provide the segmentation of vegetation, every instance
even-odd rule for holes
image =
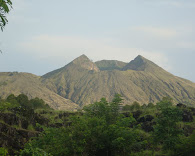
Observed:
[[[23,94],[21,94],[16,97],[16,96],[12,94],[10,95],[6,98],[6,100],[1,99],[0,102],[0,111],[2,112],[6,110],[11,110],[15,108],[16,110],[16,108],[21,109],[23,108],[36,110],[37,109],[43,109],[48,110],[46,109],[51,109],[48,104],[45,103],[42,99],[36,98],[29,100],[27,96]]]
[[[33,156],[49,156],[54,155],[61,156],[84,155],[93,156],[97,155],[106,156],[140,156],[144,155],[148,156],[157,155],[167,155],[174,156],[178,155],[185,156],[192,156],[194,153],[195,122],[194,121],[195,109],[182,104],[175,106],[170,98],[164,98],[156,105],[150,103],[150,104],[140,106],[140,104],[135,102],[129,107],[125,106],[121,109],[123,101],[122,97],[117,93],[110,103],[104,97],[98,102],[85,106],[82,111],[72,112],[57,111],[50,108],[45,104],[43,100],[37,98],[29,100],[26,95],[22,94],[16,97],[12,94],[5,99],[0,100],[1,105],[0,114],[0,135],[3,140],[0,140],[0,152],[6,155],[7,151],[10,155]]]
[[[0,148],[0,155],[7,155],[5,151],[8,151],[10,155],[18,154],[19,150],[24,147],[24,144],[32,137],[38,136],[38,132],[42,130],[38,127],[39,124],[47,126],[49,123],[48,119],[44,117],[37,113],[35,112],[43,110],[46,111],[50,111],[54,110],[52,109],[42,100],[37,98],[29,100],[27,96],[23,94],[16,96],[12,94],[5,99],[0,99],[0,147],[4,147],[5,148]]]
[[[156,144],[162,144],[164,150],[174,150],[179,141],[179,134],[181,134],[182,133],[177,124],[178,122],[182,120],[182,113],[180,109],[176,107],[173,106],[172,101],[170,98],[163,98],[163,100],[161,102],[157,103],[157,109],[161,110],[156,121],[157,123],[155,127],[154,125],[154,139]]]
[[[107,155],[111,156],[124,155],[124,156],[131,155],[176,155],[179,153],[182,155],[188,154],[189,155],[193,153],[194,137],[194,133],[192,133],[188,136],[185,135],[181,128],[177,127],[180,122],[181,124],[183,108],[173,106],[171,98],[165,98],[155,106],[150,104],[146,105],[144,109],[148,109],[148,111],[156,109],[156,113],[154,117],[151,115],[146,115],[142,111],[142,106],[137,107],[131,111],[120,112],[120,105],[122,101],[120,95],[115,95],[114,99],[109,103],[104,97],[98,102],[84,107],[84,114],[69,116],[69,125],[64,127],[56,128],[52,127],[44,127],[44,132],[37,138],[33,139],[28,143],[26,144],[24,149],[19,155],[27,155],[27,152],[31,151],[41,150],[49,155],[90,155]],[[148,131],[146,123],[152,123],[153,119],[156,123],[150,127],[154,128]],[[182,147],[188,145],[189,149],[181,151]],[[137,112],[142,112],[141,115]],[[194,122],[187,122],[192,124]],[[135,103],[133,104],[137,105],[139,104]]]
[[[2,32],[5,26],[8,22],[7,17],[6,19],[6,14],[9,13],[11,6],[12,8],[12,4],[11,0],[0,0],[0,25]]]
[[[8,151],[4,148],[0,147],[0,155],[2,156],[6,156],[8,153]]]

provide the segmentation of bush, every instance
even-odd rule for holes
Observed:
[[[187,137],[182,136],[184,137],[180,137],[182,138],[180,139],[181,141],[180,143],[176,145],[175,155],[184,156],[194,156],[195,150],[195,130],[192,132],[194,133]]]
[[[7,156],[8,152],[5,148],[1,147],[0,148],[0,156]]]
[[[95,102],[95,103],[84,108],[85,112],[83,116],[73,116],[69,118],[71,125],[65,128],[46,128],[42,135],[35,139],[30,142],[30,146],[25,146],[25,151],[31,149],[32,146],[34,149],[38,148],[42,149],[46,152],[55,155],[60,155],[64,156],[69,155],[87,155],[91,156],[100,155],[128,155],[134,151],[140,151],[146,148],[147,144],[148,144],[147,139],[148,137],[145,132],[134,128],[130,128],[136,121],[133,116],[125,117],[119,113],[119,106],[122,100],[119,95],[116,95],[112,102],[108,103],[104,97],[99,102]]]
[[[52,156],[52,155],[47,153],[43,150],[39,148],[33,148],[32,145],[31,147],[29,143],[29,147],[28,147],[21,151],[20,156]]]

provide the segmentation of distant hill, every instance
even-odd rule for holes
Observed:
[[[166,71],[151,61],[139,55],[133,60],[128,63],[125,63],[120,61],[106,60],[100,61],[93,63],[87,56],[83,55],[70,62],[68,65],[54,71],[48,73],[42,76],[42,83],[46,85],[48,89],[54,92],[63,97],[71,100],[81,106],[92,103],[96,101],[100,100],[100,98],[105,97],[110,101],[116,93],[121,94],[124,98],[124,104],[130,104],[135,101],[136,101],[142,104],[151,102],[155,102],[159,101],[163,97],[168,96],[172,97],[175,103],[181,102],[189,104],[195,106],[195,84],[192,82],[175,76]]]
[[[41,78],[37,76],[32,74],[26,73],[10,72],[6,72],[8,73],[2,72],[4,73],[0,73],[0,95],[2,98],[6,98],[8,95],[13,94],[18,95],[22,93],[26,95],[31,99],[32,98],[38,97],[42,99],[53,108],[56,109],[72,110],[76,110],[78,107],[78,105],[74,103],[70,100],[66,99],[52,91],[47,88],[46,87],[45,85],[41,83],[40,79]]]
[[[185,79],[177,77],[166,71],[151,61],[139,55],[133,60],[128,63],[115,60],[104,60],[93,63],[85,54],[80,56],[68,64],[61,68],[50,72],[40,77],[29,73],[7,72],[0,72],[0,97],[5,98],[11,94],[15,94],[16,96],[22,93],[27,95],[29,98],[33,98],[37,97],[42,99],[54,109],[67,110],[75,110],[85,105],[98,101],[103,97],[105,97],[110,101],[116,93],[121,94],[124,99],[124,104],[132,104],[135,100],[141,104],[152,102],[153,104],[162,99],[162,97],[168,96],[172,97],[175,103],[179,103],[179,102],[191,105],[195,107],[195,83]]]

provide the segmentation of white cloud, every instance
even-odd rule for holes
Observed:
[[[75,36],[59,36],[43,35],[39,35],[41,36],[36,36],[29,40],[18,44],[19,48],[26,53],[28,52],[40,59],[47,59],[48,61],[57,62],[55,63],[64,62],[69,62],[73,59],[84,53],[85,54],[91,59],[94,61],[101,60],[101,59],[118,60],[128,62],[135,58],[137,55],[141,55],[153,61],[159,65],[160,66],[166,68],[164,69],[169,69],[168,65],[168,61],[166,57],[163,53],[159,52],[153,52],[136,48],[125,48],[118,46],[113,46],[110,39],[94,39],[86,38]]]
[[[137,27],[133,27],[129,29],[143,33],[147,34],[145,35],[154,36],[160,38],[166,38],[168,39],[176,37],[178,34],[175,30],[166,28],[161,28],[148,26],[148,27],[146,26],[142,27],[144,26],[140,27],[139,26]]]
[[[162,49],[169,49],[184,48],[195,49],[194,44],[195,37],[195,32],[193,29],[192,25],[186,24],[185,26],[165,27],[145,26],[137,26],[131,27],[124,29],[117,30],[109,34],[108,35],[108,36],[112,36],[112,42],[116,45],[118,45],[124,47],[138,47],[143,49],[147,49],[150,51],[162,51]]]
[[[184,48],[187,49],[185,48],[189,49],[193,49],[194,51],[195,47],[195,42],[191,41],[182,41],[180,42],[179,42],[177,46],[181,48]]]
[[[145,2],[152,5],[163,6],[167,6],[179,8],[195,8],[195,4],[194,0],[150,0],[146,1],[144,0],[144,2]]]

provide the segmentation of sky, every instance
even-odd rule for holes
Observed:
[[[56,1],[50,0],[13,0],[13,8],[7,16],[9,22],[6,26],[3,32],[0,32],[0,47],[2,54],[0,52],[0,72],[16,71],[21,72],[29,72],[40,76],[58,68],[62,67],[77,57],[83,54],[87,55],[91,60],[96,61],[105,59],[112,60],[118,60],[128,62],[134,59],[137,55],[141,55],[162,67],[169,72],[175,75],[195,82],[195,17],[195,0],[60,0]]]

